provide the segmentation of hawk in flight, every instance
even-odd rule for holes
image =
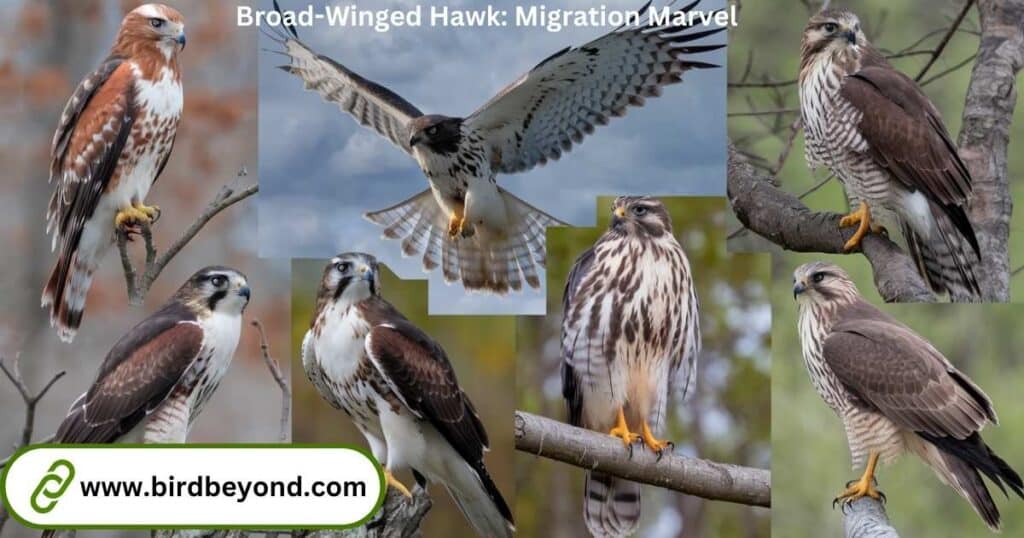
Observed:
[[[466,118],[422,113],[417,107],[383,86],[366,79],[341,64],[310,49],[298,39],[294,27],[278,36],[290,63],[282,69],[301,78],[307,89],[315,91],[414,158],[427,178],[430,188],[392,207],[365,214],[368,219],[384,228],[384,237],[400,240],[405,256],[422,255],[423,267],[428,271],[440,266],[446,282],[461,281],[466,289],[502,293],[541,285],[537,269],[545,265],[545,227],[564,224],[499,187],[496,175],[522,172],[557,159],[612,117],[623,116],[630,106],[643,106],[645,98],[659,96],[664,86],[680,82],[685,70],[718,67],[692,59],[692,55],[718,49],[725,45],[701,45],[692,43],[723,29],[697,30],[683,24],[625,26],[579,47],[568,47],[548,57]],[[688,13],[700,0],[696,0],[679,11]]]
[[[55,443],[184,443],[191,426],[227,371],[239,341],[242,313],[250,300],[250,289],[244,275],[233,269],[222,267],[207,267],[197,272],[158,310],[133,328],[118,341],[107,355],[92,386],[74,402],[58,430]]]
[[[981,477],[985,475],[1005,493],[1007,486],[1024,499],[1024,480],[982,440],[980,432],[987,423],[997,424],[996,413],[987,395],[920,335],[864,300],[847,274],[835,265],[816,261],[795,269],[793,293],[798,305],[799,332],[805,364],[818,393],[843,421],[854,467],[866,464],[863,476],[849,485],[836,501],[850,502],[865,496],[880,498],[873,481],[878,462],[888,463],[906,451],[914,454],[932,468],[941,481],[963,496],[991,529],[998,530],[1001,517]]]
[[[607,433],[621,439],[629,449],[638,441],[659,454],[673,445],[656,437],[663,429],[669,398],[674,389],[685,393],[693,375],[700,346],[698,303],[687,256],[673,234],[669,215],[660,200],[647,197],[620,197],[614,201],[611,225],[593,247],[581,254],[572,268],[564,291],[561,339],[563,395],[567,403],[570,424]],[[640,484],[595,472],[587,472],[583,514],[588,529],[596,537],[626,536],[635,532],[640,519]]]
[[[420,486],[428,480],[443,484],[479,536],[510,538],[514,530],[512,513],[484,466],[483,455],[488,449],[487,433],[466,393],[461,389],[445,351],[381,296],[379,267],[375,258],[366,254],[348,253],[335,256],[325,268],[318,292],[312,328],[305,335],[301,350],[303,367],[310,381],[331,405],[346,412],[365,437],[375,458],[384,466],[387,482],[407,496],[411,493],[392,474],[403,468],[411,468]]]
[[[978,301],[981,293],[973,266],[980,261],[980,248],[966,208],[972,191],[972,179],[944,125],[940,113],[913,79],[896,70],[867,40],[856,15],[846,9],[829,9],[812,16],[803,33],[799,79],[800,104],[806,142],[806,158],[812,166],[824,165],[839,178],[856,210],[842,219],[840,226],[858,228],[844,249],[853,251],[867,232],[884,230],[876,221],[900,230],[919,271],[936,293],[948,293],[953,301]]]
[[[138,225],[151,223],[160,214],[157,207],[144,205],[145,196],[168,162],[182,110],[183,96],[177,57],[185,45],[184,20],[178,11],[160,4],[146,4],[133,9],[123,20],[108,58],[81,82],[66,105],[53,138],[49,182],[55,185],[47,213],[47,233],[52,233],[52,248],[60,252],[42,293],[42,307],[50,309],[50,321],[63,341],[71,342],[80,324],[93,273],[115,240],[116,229],[137,230]]]

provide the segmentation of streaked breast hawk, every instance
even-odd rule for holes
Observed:
[[[224,267],[207,267],[197,272],[159,309],[125,334],[108,353],[93,384],[73,404],[58,430],[55,440],[60,443],[184,443],[191,426],[227,371],[239,342],[242,314],[250,299],[250,289],[244,276],[236,270]]]
[[[444,349],[382,297],[378,263],[370,254],[346,253],[334,257],[324,270],[317,297],[313,322],[302,343],[302,363],[307,376],[325,400],[348,414],[366,439],[375,458],[384,466],[388,483],[406,495],[411,494],[392,474],[410,467],[421,485],[427,480],[443,484],[479,536],[510,537],[514,529],[511,511],[488,473],[482,456],[489,446],[487,433],[468,397],[460,387]]]
[[[698,30],[681,23],[677,13],[672,25],[623,27],[579,47],[568,47],[548,57],[466,118],[422,113],[417,107],[383,86],[367,80],[336,61],[318,54],[299,40],[294,28],[278,37],[290,64],[281,68],[301,78],[307,89],[316,91],[415,159],[428,180],[430,188],[392,207],[365,214],[368,219],[384,228],[384,237],[400,240],[405,256],[422,255],[423,267],[430,271],[440,266],[446,281],[461,281],[466,289],[502,293],[540,285],[537,269],[545,265],[545,227],[563,223],[499,187],[496,175],[522,172],[560,157],[612,117],[624,115],[630,106],[643,106],[645,98],[659,96],[664,86],[680,82],[684,71],[718,66],[694,60],[693,55],[724,47],[692,43],[723,29]],[[691,11],[699,0],[681,8],[681,12]]]
[[[967,209],[972,190],[972,178],[945,127],[941,115],[914,80],[892,67],[881,53],[867,40],[856,15],[845,9],[829,9],[812,16],[803,33],[799,79],[800,102],[806,141],[806,157],[812,166],[825,165],[841,180],[851,201],[858,209],[841,220],[841,226],[857,226],[857,231],[844,248],[854,250],[865,233],[882,229],[875,221],[900,231],[921,274],[937,294],[948,293],[953,301],[978,301],[981,293],[974,266],[980,261],[980,249]]]
[[[698,301],[687,256],[673,234],[670,216],[659,200],[647,197],[620,197],[614,201],[611,225],[594,246],[579,256],[569,275],[564,294],[561,339],[563,395],[567,403],[570,424],[609,433],[631,447],[636,441],[659,453],[672,445],[657,438],[664,426],[669,398],[676,390],[684,394],[691,383],[701,345]],[[595,536],[623,536],[635,532],[640,518],[640,484],[595,472],[587,472],[583,514],[588,529]]]
[[[932,468],[940,480],[965,498],[991,529],[998,530],[1001,517],[981,476],[986,476],[1005,493],[1007,486],[1024,499],[1024,480],[982,440],[980,433],[985,425],[997,423],[996,413],[988,396],[923,337],[864,300],[846,272],[831,263],[813,262],[795,269],[793,291],[798,307],[798,322],[805,366],[818,393],[843,421],[854,467],[866,464],[863,476],[848,487],[836,501],[851,502],[866,495],[877,499],[882,495],[875,489],[874,477],[878,463],[888,463],[906,451],[914,454]]]
[[[42,294],[42,306],[50,310],[50,322],[62,340],[70,343],[80,325],[92,276],[115,240],[115,229],[152,222],[159,214],[158,208],[144,205],[145,196],[168,162],[184,102],[177,56],[185,45],[184,20],[176,10],[160,4],[144,4],[125,15],[110,53],[100,66],[82,80],[65,107],[52,142],[49,182],[55,185],[47,213],[47,233],[52,233],[52,248],[60,250]]]

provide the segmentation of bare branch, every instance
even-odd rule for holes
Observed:
[[[291,401],[291,392],[289,384],[282,373],[278,362],[271,357],[268,343],[262,323],[255,318],[251,323],[258,332],[262,357],[267,367],[281,391],[282,397],[279,440],[286,444],[289,440],[290,435]]]
[[[673,454],[657,455],[643,448],[632,449],[632,454],[624,448],[622,442],[612,437],[521,411],[515,411],[515,442],[517,450],[556,460],[585,469],[596,470],[621,478],[665,488],[708,499],[765,507],[771,505],[770,471],[715,462]]]
[[[956,18],[953,22],[948,30],[943,36],[939,43],[935,48],[931,56],[926,64],[914,79],[920,82],[938,59],[963,21],[975,0],[967,0]]]
[[[727,179],[728,196],[737,217],[745,227],[785,249],[800,252],[817,252],[843,255],[843,246],[853,233],[852,229],[839,227],[840,214],[821,212],[812,212],[796,197],[774,186],[770,178],[760,175],[738,155],[734,147],[730,143]],[[861,243],[861,251],[873,266],[876,287],[886,302],[932,302],[937,299],[920,276],[912,260],[891,240],[876,234],[868,234]]]
[[[890,525],[884,506],[881,502],[869,497],[863,497],[843,507],[845,538],[899,538],[898,532]]]
[[[224,186],[180,238],[173,243],[162,254],[158,254],[153,244],[151,230],[147,224],[140,225],[140,233],[144,240],[146,259],[144,269],[140,276],[132,263],[127,248],[130,237],[129,231],[117,230],[117,241],[126,281],[129,303],[136,306],[141,305],[152,285],[166,266],[198,233],[213,217],[234,204],[259,192],[256,184],[239,189],[229,184]],[[244,168],[239,173],[239,177],[246,175]]]

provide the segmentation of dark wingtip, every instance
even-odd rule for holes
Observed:
[[[292,36],[293,37],[298,38],[296,27],[292,24],[286,24],[285,27]],[[273,4],[275,11],[281,15],[283,21],[284,16],[283,12],[280,7],[277,0],[273,0]]]

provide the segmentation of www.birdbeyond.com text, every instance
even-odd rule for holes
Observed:
[[[613,10],[603,5],[585,9],[549,9],[543,4],[516,7],[512,10],[498,9],[493,6],[477,9],[454,9],[447,6],[416,6],[408,10],[386,9],[362,9],[354,5],[328,5],[317,8],[311,5],[299,10],[262,10],[247,6],[237,7],[237,25],[241,27],[260,26],[283,26],[310,27],[316,24],[327,24],[331,26],[371,28],[378,32],[389,32],[392,28],[425,26],[451,28],[502,27],[539,27],[551,32],[558,32],[565,28],[578,27],[661,26],[736,26],[736,6],[729,6],[727,10],[682,12],[670,6],[649,7],[645,10]]]

